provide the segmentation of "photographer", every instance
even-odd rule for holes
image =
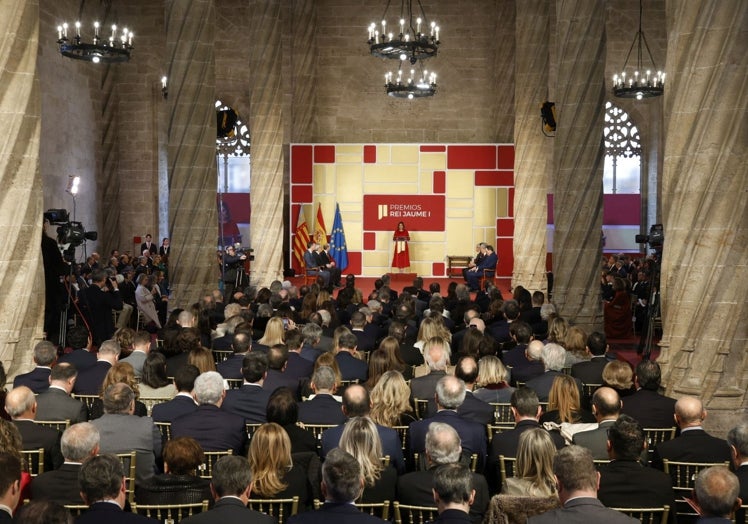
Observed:
[[[121,311],[123,307],[123,301],[119,291],[116,278],[108,277],[107,270],[96,268],[91,273],[92,284],[81,293],[80,301],[82,310],[88,322],[92,335],[94,344],[98,346],[103,341],[111,338],[115,330],[112,312],[114,310]]]
[[[242,267],[243,262],[247,259],[247,255],[243,253],[237,254],[234,246],[228,246],[222,258],[222,279],[224,283],[224,293],[227,303],[232,303],[234,291],[237,283],[237,279],[240,275],[240,267]],[[243,273],[243,268],[241,271]]]

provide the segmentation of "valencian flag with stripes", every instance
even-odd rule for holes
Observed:
[[[316,216],[314,234],[314,241],[323,246],[327,243],[327,235],[326,228],[324,220],[320,203],[318,204],[318,208]]]
[[[303,206],[300,206],[297,224],[293,240],[293,261],[294,270],[302,271],[305,267],[304,258],[304,252],[306,251],[308,242],[310,241],[310,237]]]
[[[330,244],[330,255],[335,262],[337,267],[343,272],[348,266],[348,256],[344,230],[343,229],[342,219],[339,208],[339,206],[336,202],[336,208]]]

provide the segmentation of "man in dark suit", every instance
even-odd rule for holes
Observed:
[[[350,385],[343,393],[342,411],[347,419],[368,416],[371,408],[371,403],[368,391],[362,385]],[[405,466],[401,443],[398,433],[394,429],[375,424],[381,441],[383,455],[390,457],[391,464],[397,469],[398,473],[404,472]],[[323,431],[321,439],[322,443],[322,453],[323,457],[339,444],[345,425],[345,424]]]
[[[560,345],[553,343],[544,345],[541,356],[545,370],[543,374],[527,381],[526,386],[534,390],[537,394],[540,402],[547,402],[553,382],[557,376],[561,375],[566,356],[566,350]],[[579,397],[583,398],[583,388],[580,379],[574,379],[577,385],[579,393]]]
[[[433,479],[433,498],[438,510],[438,517],[434,520],[434,524],[468,524],[472,522],[469,511],[474,502],[476,494],[473,484],[473,474],[465,464],[453,463],[440,466],[436,469]]]
[[[171,430],[172,438],[183,436],[191,437],[198,441],[205,451],[223,451],[231,449],[235,455],[243,455],[246,451],[248,440],[244,418],[221,409],[226,394],[223,385],[223,378],[216,372],[208,371],[200,375],[195,381],[194,396],[199,406],[194,412],[183,415],[173,420]]]
[[[143,255],[143,251],[148,250],[151,256],[157,254],[157,249],[155,245],[152,241],[152,237],[150,234],[146,234],[145,241],[141,244],[139,253]]]
[[[469,269],[465,274],[466,280],[471,292],[479,291],[479,280],[484,274],[484,269],[489,276],[493,276],[499,259],[491,245],[485,245],[486,257],[477,265],[473,268]]]
[[[541,357],[544,345],[542,341],[538,340],[532,340],[526,347],[522,354],[522,358],[517,357],[512,360],[513,364],[506,363],[507,366],[511,366],[511,384],[515,385],[519,382],[526,383],[531,380],[544,374],[545,370]]]
[[[298,381],[305,379],[310,378],[314,370],[314,363],[305,359],[300,355],[304,342],[304,338],[301,332],[297,328],[286,332],[284,341],[288,349],[288,359],[284,372],[287,376],[295,378]]]
[[[250,352],[244,358],[241,370],[244,381],[241,388],[227,391],[222,406],[222,410],[242,417],[246,422],[259,423],[266,423],[266,410],[270,392],[263,388],[263,384],[267,371],[267,355],[257,352]]]
[[[279,387],[286,387],[290,389],[298,396],[299,384],[299,379],[292,375],[286,373],[288,362],[289,353],[287,345],[283,344],[277,344],[268,349],[267,356],[267,375],[263,384],[263,388],[269,394]]]
[[[414,471],[399,477],[397,488],[397,500],[402,504],[422,506],[432,506],[434,501],[432,488],[435,470],[440,466],[459,462],[462,458],[462,449],[459,436],[455,430],[447,424],[437,422],[430,425],[427,433],[425,447],[425,454],[427,469]],[[469,509],[470,518],[475,523],[481,523],[490,501],[488,485],[484,476],[477,473],[472,473],[473,486],[475,490],[475,498]]]
[[[67,334],[67,342],[73,350],[69,353],[64,354],[58,359],[58,363],[71,363],[79,372],[96,364],[97,359],[95,354],[90,351],[92,343],[92,339],[87,327],[80,325],[70,327]]]
[[[92,332],[93,343],[98,346],[105,340],[110,339],[114,333],[115,329],[112,310],[122,311],[123,307],[123,301],[120,295],[116,279],[108,277],[107,271],[103,269],[94,269],[91,274],[92,284],[81,293],[80,303]]]
[[[314,392],[314,397],[299,403],[298,408],[298,421],[307,424],[343,424],[346,418],[341,409],[341,403],[333,397],[336,379],[334,371],[329,366],[320,366],[314,373],[311,379],[311,387]]]
[[[219,363],[216,367],[218,372],[226,379],[243,379],[242,372],[243,361],[245,357],[252,349],[252,340],[249,334],[242,332],[233,334],[232,339],[231,348],[234,353],[224,361]]]
[[[453,427],[460,437],[463,449],[468,454],[477,454],[478,463],[477,470],[482,472],[486,454],[486,429],[484,425],[463,418],[456,412],[465,399],[465,385],[463,381],[453,376],[448,375],[440,379],[436,387],[435,399],[437,406],[437,413],[432,417],[411,423],[409,427],[410,445],[411,453],[423,453],[425,449],[425,440],[429,425],[433,422],[443,422]]]
[[[554,458],[553,471],[557,481],[559,498],[562,504],[561,508],[551,510],[545,513],[531,517],[527,520],[528,524],[548,524],[561,522],[572,524],[588,524],[592,522],[604,522],[608,524],[636,524],[638,520],[605,507],[597,498],[596,494],[600,475],[597,471],[591,455],[588,450],[579,446],[570,446],[557,452]]]
[[[335,358],[338,364],[343,380],[358,380],[360,383],[366,381],[368,374],[368,367],[365,361],[356,357],[357,353],[357,338],[352,333],[345,333],[339,337]]]
[[[731,518],[743,501],[739,497],[739,483],[737,477],[725,466],[713,466],[704,469],[699,472],[694,484],[693,505],[699,508],[698,512],[701,516],[696,520],[696,524],[730,524],[735,521]]]
[[[571,376],[579,379],[584,384],[602,384],[602,373],[604,368],[608,361],[605,355],[609,347],[604,334],[600,332],[592,332],[588,337],[586,347],[586,351],[591,356],[590,360],[577,363],[571,367]]]
[[[323,280],[323,287],[328,288],[330,284],[331,278],[330,272],[322,267],[321,268],[321,263],[318,259],[316,252],[319,246],[314,240],[310,240],[307,244],[307,249],[304,253],[304,261],[307,275],[317,276],[321,276]]]
[[[732,453],[733,458],[732,462],[734,469],[739,481],[740,489],[739,495],[745,505],[748,501],[748,423],[744,422],[728,431],[727,441]],[[744,522],[744,510],[740,510],[739,515],[736,515],[736,522]]]
[[[118,359],[120,351],[120,346],[115,340],[105,340],[101,345],[97,354],[97,361],[95,365],[79,372],[72,391],[77,394],[93,395],[97,395],[101,393],[101,389],[105,376]]]
[[[621,412],[634,418],[645,428],[664,428],[676,426],[673,419],[676,400],[659,394],[658,390],[660,386],[661,374],[659,363],[648,360],[643,360],[636,366],[635,375],[635,384],[637,391],[632,395],[626,397],[623,407]]]
[[[376,338],[365,332],[366,318],[364,314],[360,311],[356,311],[351,314],[350,322],[351,330],[357,340],[357,350],[363,352],[369,352],[375,350]]]
[[[21,489],[20,485],[22,469],[20,460],[16,457],[6,452],[0,452],[0,523],[9,524],[13,523],[13,511],[18,505],[21,495]]]
[[[44,449],[44,470],[50,470],[58,467],[64,462],[60,448],[60,441],[61,435],[59,431],[35,423],[37,404],[33,393],[27,386],[20,386],[10,391],[6,396],[5,405],[6,410],[21,434],[23,450],[33,450]]]
[[[364,481],[360,466],[354,457],[337,447],[331,451],[322,465],[322,473],[321,492],[326,502],[317,510],[301,513],[288,518],[287,524],[383,524],[383,520],[356,509],[355,502],[363,491]]]
[[[489,404],[479,399],[473,395],[473,390],[478,374],[478,365],[474,357],[470,356],[463,356],[457,363],[455,370],[455,376],[464,381],[466,388],[466,393],[464,401],[457,411],[460,416],[466,419],[485,425],[492,423],[494,420],[494,408]]]
[[[530,363],[525,354],[525,350],[532,339],[532,330],[529,324],[521,321],[516,321],[511,324],[510,335],[513,341],[516,345],[510,349],[503,351],[500,357],[505,366],[517,367],[526,366]]]
[[[386,334],[394,338],[398,341],[400,355],[406,364],[410,366],[418,366],[424,363],[424,357],[420,349],[416,348],[413,344],[416,340],[406,340],[406,325],[400,322],[392,321],[387,329]]]
[[[80,494],[80,488],[78,482],[78,475],[81,465],[86,459],[98,455],[100,437],[99,432],[93,424],[85,422],[70,426],[62,435],[61,446],[64,462],[60,468],[52,471],[46,471],[35,478],[31,486],[31,498],[35,500],[51,500],[63,505],[77,505],[84,504]]]
[[[52,368],[49,380],[51,385],[48,390],[38,395],[36,399],[37,403],[37,411],[36,416],[38,420],[50,421],[55,420],[69,420],[71,425],[88,420],[88,413],[86,405],[70,396],[77,376],[76,368],[72,364],[61,363]]]
[[[671,508],[668,521],[673,524],[675,513],[675,497],[669,475],[655,469],[643,466],[640,461],[641,454],[646,451],[644,430],[637,421],[625,414],[611,423],[608,429],[607,446],[611,462],[600,467],[600,481],[597,497],[607,507],[627,508],[660,507],[667,505]]]
[[[155,422],[171,422],[178,417],[182,415],[194,412],[197,408],[192,392],[195,380],[200,374],[198,368],[192,365],[187,365],[178,370],[174,379],[174,383],[178,391],[177,395],[170,401],[154,405],[152,411],[152,417]]]
[[[33,359],[36,366],[32,371],[22,374],[16,376],[13,383],[13,387],[25,386],[32,390],[36,394],[46,391],[49,386],[49,378],[52,367],[57,359],[57,349],[51,342],[44,340],[36,344],[34,348],[34,354]]]
[[[680,435],[672,440],[661,442],[655,449],[652,459],[652,466],[659,469],[663,469],[663,459],[682,462],[718,463],[733,460],[730,448],[726,441],[710,435],[703,430],[702,423],[707,415],[701,401],[694,397],[684,396],[677,400],[675,407],[675,420],[680,430]]]
[[[100,524],[104,522],[108,524],[155,524],[159,521],[133,513],[123,511],[126,499],[126,492],[124,478],[125,474],[124,469],[119,459],[115,455],[104,454],[92,457],[84,462],[80,468],[79,479],[80,490],[83,499],[90,509],[76,519],[76,524]]]
[[[594,459],[603,460],[608,459],[608,431],[620,415],[621,405],[621,400],[618,394],[614,389],[607,387],[602,387],[597,389],[593,395],[592,402],[592,410],[597,420],[598,426],[596,429],[578,432],[573,435],[573,443],[584,447],[590,450]]]
[[[411,399],[429,400],[433,398],[436,390],[436,385],[441,379],[447,375],[447,356],[445,348],[445,342],[441,339],[431,339],[424,344],[424,359],[429,368],[429,374],[411,379]]]
[[[197,514],[182,520],[181,524],[213,524],[217,523],[226,524],[275,524],[276,519],[265,514],[246,508],[251,494],[252,474],[246,458],[234,456],[227,456],[219,459],[214,466],[211,482],[211,488],[215,501],[213,508],[206,512]]]

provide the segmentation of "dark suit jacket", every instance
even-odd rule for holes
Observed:
[[[405,342],[400,345],[399,351],[402,358],[405,363],[411,366],[418,366],[424,363],[424,359],[419,349],[415,347],[409,343]]]
[[[551,510],[545,513],[528,518],[527,524],[553,524],[557,523],[570,524],[588,524],[593,523],[620,524],[635,524],[639,522],[638,520],[611,509],[606,508],[598,499],[590,497],[573,499],[569,501],[561,508]]]
[[[517,382],[527,382],[539,376],[544,374],[545,371],[543,363],[539,361],[527,361],[527,364],[518,365],[511,368],[511,373],[510,382],[514,387]]]
[[[676,400],[659,394],[657,392],[643,389],[640,389],[633,394],[626,397],[623,403],[622,409],[622,413],[630,416],[634,418],[645,428],[652,428],[671,427],[676,426],[674,419],[675,406]]]
[[[638,461],[622,460],[615,460],[607,464],[603,465],[599,468],[601,476],[597,497],[606,507],[627,507],[636,508],[668,505],[671,509],[668,521],[674,523],[675,507],[675,497],[670,478],[667,474],[655,469],[642,466]]]
[[[99,395],[102,384],[106,375],[112,366],[110,363],[104,360],[98,360],[95,365],[79,372],[73,389],[73,393],[89,395]]]
[[[75,524],[99,524],[103,523],[112,524],[155,524],[160,522],[154,519],[128,512],[123,511],[118,505],[107,502],[98,502],[91,505],[90,508],[75,520]]]
[[[368,367],[366,362],[355,357],[346,351],[340,351],[335,357],[339,367],[343,380],[353,380],[358,379],[360,383],[366,381],[368,374]]]
[[[556,376],[562,375],[564,373],[557,371],[549,370],[544,373],[526,382],[526,386],[534,390],[537,394],[540,402],[547,402],[552,384]],[[583,389],[581,381],[578,379],[574,379],[578,387],[580,399],[583,397]]]
[[[183,366],[187,365],[189,356],[189,352],[182,352],[167,358],[166,366],[167,368],[167,376],[173,377]]]
[[[457,409],[457,413],[465,419],[470,420],[485,425],[494,422],[494,408],[486,402],[474,396],[473,391],[466,391],[465,399],[462,405]],[[433,416],[436,412],[436,404],[433,398],[429,400],[427,407],[427,416]]]
[[[446,376],[446,371],[431,371],[429,374],[419,377],[411,379],[411,399],[430,400],[434,398],[436,386],[437,382],[443,377]]]
[[[90,352],[86,349],[77,349],[69,353],[63,355],[58,359],[58,363],[68,363],[73,364],[79,373],[84,370],[96,364],[97,360],[96,355]]]
[[[417,452],[423,454],[425,447],[425,440],[429,424],[433,422],[443,422],[453,427],[460,437],[463,451],[469,454],[476,453],[478,457],[478,471],[482,471],[485,460],[487,444],[486,426],[463,418],[454,411],[450,410],[441,410],[432,417],[411,423],[409,427],[410,449],[411,453]]]
[[[353,330],[352,332],[356,337],[358,341],[357,350],[365,352],[373,351],[376,347],[376,339],[365,332],[366,331]]]
[[[61,433],[54,429],[37,424],[31,420],[14,420],[13,422],[19,430],[22,440],[22,450],[36,450],[40,448],[44,448],[44,470],[47,471],[60,467],[64,461],[61,451],[60,445]]]
[[[111,338],[115,330],[114,321],[112,315],[112,310],[122,310],[123,306],[123,301],[119,291],[103,291],[99,286],[94,284],[82,291],[82,301],[86,310],[87,318],[92,331],[92,336],[94,344],[98,346],[104,341]]]
[[[300,379],[291,375],[288,375],[285,370],[284,372],[272,369],[268,369],[266,378],[263,382],[263,389],[268,392],[268,396],[279,387],[287,387],[294,393],[295,398],[300,398],[298,394],[300,383]]]
[[[247,354],[235,354],[230,356],[224,361],[219,363],[216,367],[218,372],[226,379],[243,379],[242,370],[242,366],[244,358]]]
[[[88,420],[88,413],[86,405],[79,401],[71,397],[63,390],[56,387],[51,387],[45,392],[37,396],[37,408],[36,419],[45,421],[54,420],[70,420],[71,425]]]
[[[599,356],[594,356],[588,361],[580,362],[571,366],[571,376],[577,378],[582,381],[583,384],[602,384],[602,373],[604,368],[608,361],[604,354]]]
[[[682,432],[680,436],[672,440],[662,442],[656,446],[652,459],[652,466],[658,469],[663,469],[662,459],[683,462],[695,462],[716,463],[726,461],[731,462],[731,451],[726,441],[709,435],[702,429],[693,429]]]
[[[390,455],[390,462],[400,474],[405,471],[405,467],[400,438],[396,430],[376,424],[377,429],[382,445],[382,449],[383,455]],[[325,430],[322,434],[322,452],[323,458],[334,448],[338,446],[345,424]]]
[[[442,511],[433,522],[436,524],[468,524],[472,522],[481,522],[479,521],[475,521],[470,515],[459,509],[449,509]]]
[[[288,518],[287,524],[382,524],[384,521],[367,513],[362,512],[352,504],[344,503],[325,502],[319,510],[306,512],[295,515]]]
[[[312,376],[314,369],[314,364],[308,360],[303,358],[300,354],[293,351],[289,351],[287,365],[284,372],[287,376],[299,379],[308,378]]]
[[[305,343],[302,347],[300,354],[301,357],[310,362],[314,363],[318,357],[322,354],[321,350],[310,345]]]
[[[34,393],[38,394],[47,390],[49,386],[49,377],[51,372],[51,368],[45,367],[36,367],[30,372],[16,376],[13,383],[13,388],[21,386],[28,386]]]
[[[194,412],[178,417],[172,421],[171,434],[172,438],[183,436],[191,437],[198,441],[205,451],[218,451],[233,450],[235,455],[243,455],[246,450],[248,441],[244,418],[221,409],[214,405],[201,405]]]
[[[311,399],[298,404],[298,420],[303,423],[310,424],[345,424],[346,418],[341,409],[342,404],[336,400],[331,395],[325,394],[320,394]]]
[[[608,459],[607,446],[607,433],[609,428],[614,424],[615,420],[604,420],[598,424],[598,428],[586,431],[578,432],[573,435],[573,444],[583,446],[591,451],[594,459]]]
[[[185,414],[194,412],[197,408],[197,406],[191,397],[177,394],[171,401],[157,404],[152,408],[152,417],[155,422],[171,422],[176,418]]]
[[[217,523],[226,524],[275,524],[276,519],[262,513],[247,508],[240,500],[231,498],[224,498],[218,500],[212,509],[206,512],[197,514],[182,520],[180,524],[213,524]]]
[[[262,386],[245,384],[241,388],[228,390],[221,409],[227,412],[240,416],[247,422],[258,423],[262,423],[266,422],[266,410],[268,401],[271,393],[263,388]]]
[[[80,487],[78,481],[78,473],[80,469],[80,464],[64,463],[59,469],[51,471],[46,471],[35,478],[31,484],[31,498],[34,500],[51,500],[62,505],[71,504],[79,505],[84,503],[80,496]]]
[[[432,489],[434,468],[411,472],[399,477],[397,484],[397,499],[400,503],[408,505],[430,506],[434,505]],[[484,476],[474,472],[473,477],[473,487],[476,492],[474,502],[470,509],[470,519],[477,524],[482,522],[490,500],[488,485]]]

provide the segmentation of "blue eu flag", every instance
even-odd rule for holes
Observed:
[[[337,203],[330,241],[330,255],[335,262],[337,267],[343,272],[348,266],[348,258],[345,234],[343,228],[342,220],[338,204]]]

